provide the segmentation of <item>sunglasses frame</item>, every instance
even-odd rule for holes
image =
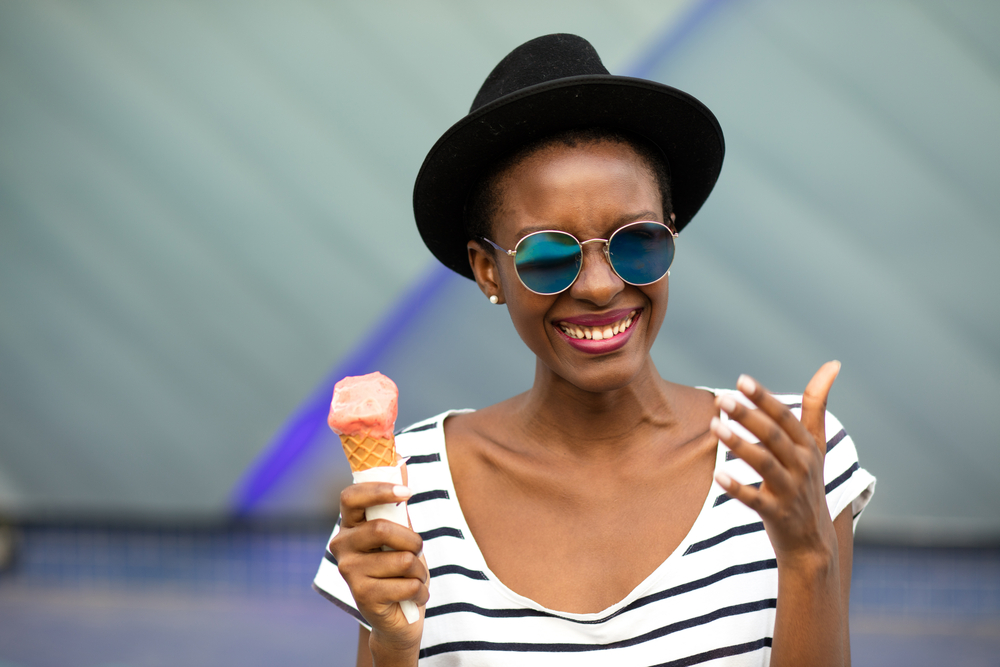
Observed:
[[[514,259],[514,270],[519,280],[526,289],[535,294],[546,296],[557,295],[569,289],[579,277],[583,267],[583,246],[590,243],[600,242],[604,244],[603,251],[608,264],[617,276],[627,284],[640,287],[655,283],[669,275],[669,265],[666,273],[655,280],[644,283],[633,283],[622,277],[612,263],[609,249],[610,241],[621,231],[638,224],[654,224],[664,227],[670,234],[673,240],[676,253],[676,244],[679,234],[664,223],[652,220],[641,220],[626,224],[616,230],[606,239],[597,238],[581,241],[571,234],[561,230],[539,230],[528,234],[520,239],[513,250],[505,249],[486,237],[479,237],[485,242]],[[580,260],[576,274],[566,287],[556,292],[539,292],[529,287],[521,277],[516,265],[516,256],[518,249],[525,240],[533,236],[546,233],[553,233],[568,236],[576,242],[580,250]]]

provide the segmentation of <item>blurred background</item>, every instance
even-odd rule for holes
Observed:
[[[1000,441],[994,420],[1000,392],[1000,5],[987,0],[803,3],[790,0],[713,0],[325,2],[10,1],[0,4],[0,667],[353,664],[356,623],[309,589],[350,471],[324,420],[333,383],[345,375],[381,370],[401,387],[399,427],[448,408],[485,406],[529,387],[534,363],[505,316],[470,283],[438,265],[417,237],[410,205],[412,183],[426,150],[465,111],[491,67],[516,45],[541,34],[570,31],[590,39],[612,72],[655,79],[692,93],[714,110],[726,134],[728,157],[715,193],[680,239],[666,324],[652,353],[662,376],[690,384],[731,388],[740,372],[750,372],[774,390],[799,392],[823,360],[844,362],[830,405],[857,443],[863,466],[878,477],[877,491],[859,526],[851,597],[854,665],[1000,665]]]

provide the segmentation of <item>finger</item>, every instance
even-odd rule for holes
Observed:
[[[771,418],[790,438],[793,442],[802,443],[808,442],[808,431],[785,404],[780,401],[759,383],[748,375],[741,375],[737,382],[737,388],[761,410]]]
[[[382,579],[363,577],[352,582],[351,588],[356,600],[365,600],[367,604],[378,608],[380,607],[391,615],[391,607],[405,600],[412,600],[419,605],[425,605],[429,598],[428,588],[425,583],[415,578],[390,578]]]
[[[796,456],[795,445],[785,432],[766,413],[758,409],[751,409],[739,402],[729,395],[723,395],[716,399],[717,406],[759,439],[778,459],[784,466],[790,468],[796,465],[798,461]]]
[[[374,553],[365,555],[364,575],[375,579],[410,578],[418,580],[425,584],[429,582],[429,571],[421,557],[410,551],[379,551]]]
[[[384,519],[378,519],[354,528],[347,539],[349,548],[357,552],[369,552],[378,551],[384,546],[397,551],[407,551],[417,555],[422,554],[422,537],[409,528]]]
[[[830,390],[839,373],[841,366],[840,361],[832,361],[826,363],[817,371],[808,384],[803,395],[802,406],[802,424],[813,436],[821,453],[826,454],[826,441],[825,426],[827,401]]]
[[[774,515],[774,503],[761,490],[749,485],[744,485],[734,480],[725,473],[720,471],[715,474],[715,481],[725,490],[727,494],[755,511],[763,518]]]
[[[739,458],[751,466],[772,489],[782,491],[789,488],[791,484],[791,476],[787,470],[768,449],[748,442],[736,435],[724,424],[717,417],[713,417],[710,427],[717,437]]]
[[[341,506],[342,526],[347,528],[355,526],[365,521],[365,509],[380,504],[397,503],[408,499],[412,494],[410,490],[404,486],[387,483],[367,482],[349,485],[341,492]]]
[[[334,558],[334,562],[341,566],[347,563],[357,563],[356,557],[366,558],[383,552],[383,546],[394,551],[405,551],[422,557],[422,537],[410,529],[385,520],[376,520],[371,522],[366,522],[349,529],[341,529],[333,536],[326,548]],[[361,560],[365,564],[368,560]]]

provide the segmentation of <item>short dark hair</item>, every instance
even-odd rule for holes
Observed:
[[[511,169],[532,155],[545,148],[556,144],[570,147],[607,142],[627,145],[635,151],[657,182],[660,191],[663,214],[669,218],[672,211],[670,178],[667,160],[660,149],[650,141],[638,135],[603,127],[590,127],[566,130],[526,144],[495,162],[485,174],[479,179],[471,190],[463,211],[463,221],[468,239],[492,238],[494,220],[500,209],[503,193],[503,176]]]

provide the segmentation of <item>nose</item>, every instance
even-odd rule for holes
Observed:
[[[624,289],[625,284],[612,268],[609,263],[605,252],[606,242],[602,243],[584,242],[583,247],[583,255],[581,272],[569,290],[573,298],[589,301],[598,306],[604,306],[611,302],[616,295]]]

